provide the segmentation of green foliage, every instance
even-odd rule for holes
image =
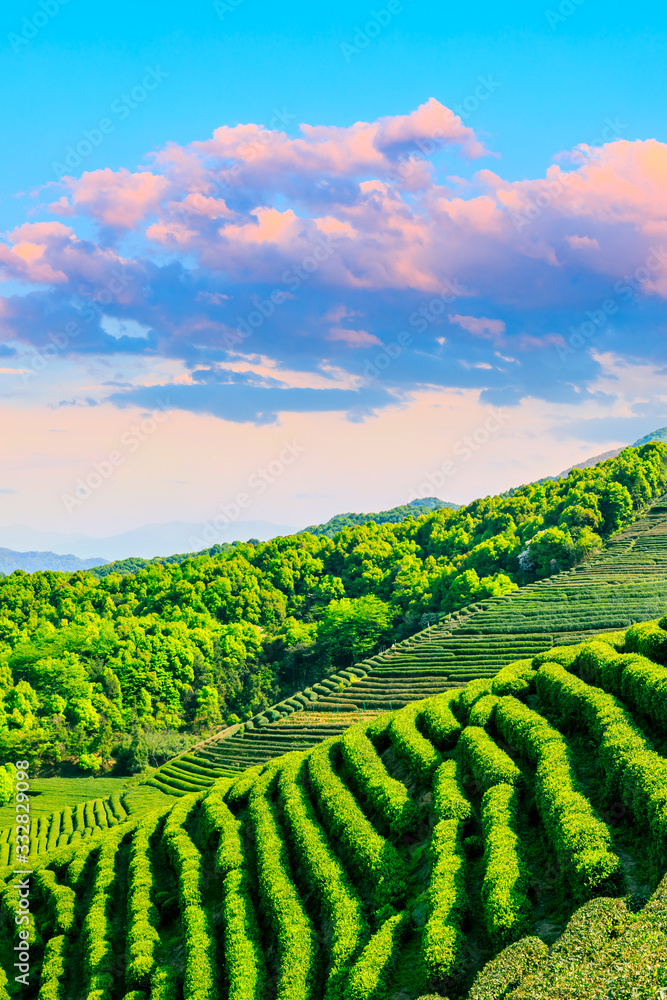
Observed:
[[[217,546],[200,554],[105,568],[96,573],[16,572],[0,580],[0,761],[12,760],[18,746],[33,762],[78,759],[87,770],[106,769],[114,758],[129,771],[159,764],[169,747],[158,745],[164,731],[200,732],[260,714],[298,687],[321,683],[329,670],[414,632],[416,626],[485,598],[498,599],[518,585],[572,566],[597,549],[605,538],[628,523],[665,488],[667,444],[657,442],[630,449],[592,469],[572,470],[567,479],[524,486],[509,495],[479,499],[459,511],[444,507],[393,523],[370,522],[347,527],[333,537],[304,533],[263,543]]]
[[[429,975],[436,979],[444,979],[453,975],[464,955],[465,941],[460,925],[467,908],[467,901],[465,881],[465,856],[461,843],[461,821],[457,819],[441,819],[434,828],[431,844],[433,866],[428,895],[429,899],[429,914],[422,938],[422,957]]]
[[[667,863],[667,761],[657,753],[621,703],[615,697],[587,684],[567,672],[561,666],[546,664],[539,669],[536,679],[538,692],[545,704],[554,709],[569,727],[582,727],[598,741],[597,759],[607,778],[607,792],[611,795],[620,795],[621,799],[632,811],[637,822],[643,826],[647,825],[662,848],[660,856],[661,864]]]
[[[95,996],[97,1000],[110,1000],[113,987],[113,975],[112,970],[114,957],[110,933],[110,903],[115,886],[117,873],[116,864],[116,856],[122,840],[128,835],[129,831],[127,825],[109,832],[102,841],[95,870],[92,900],[82,926],[82,947],[87,994]]]
[[[126,974],[128,983],[137,987],[147,985],[155,962],[155,949],[159,942],[159,935],[157,931],[158,914],[154,901],[154,873],[151,856],[150,841],[157,829],[161,816],[158,811],[149,814],[138,823],[131,845],[128,876],[130,888],[128,899],[128,921],[127,940],[128,962]]]
[[[432,497],[413,501],[408,504],[395,507],[378,513],[364,514],[349,513],[335,516],[325,523],[308,527],[301,533],[306,533],[333,538],[344,529],[367,523],[371,521],[378,524],[399,523],[408,518],[415,518],[427,512],[447,508],[454,510],[460,509],[458,505],[441,501],[436,498]]]
[[[546,961],[549,955],[549,947],[538,937],[529,936],[512,944],[484,966],[476,977],[467,1000],[498,1000],[503,997],[510,997],[512,988],[518,986],[524,978],[538,970]]]
[[[252,880],[245,866],[239,824],[224,801],[224,789],[218,785],[203,799],[201,817],[203,837],[209,846],[217,839],[216,868],[223,880],[223,915],[225,926],[224,950],[226,975],[229,983],[229,1000],[258,1000],[263,994],[267,973],[260,932],[252,898]]]
[[[121,794],[94,778],[101,794],[57,812],[37,811],[33,820],[31,964],[43,1000],[63,1000],[72,991],[94,1000],[210,1000],[221,995],[236,1000],[361,1000],[379,1000],[422,992],[468,1000],[548,1000],[565,997],[652,995],[667,985],[667,879],[642,910],[641,906],[667,866],[667,765],[632,714],[632,703],[589,682],[622,688],[632,676],[639,698],[652,668],[664,675],[666,668],[635,652],[618,653],[619,637],[552,650],[562,663],[516,661],[492,694],[486,680],[349,728],[332,726],[335,736],[252,769],[175,800],[149,799],[146,787]],[[0,872],[0,923],[10,926],[18,908],[11,867]],[[596,899],[577,912],[556,941],[578,900],[593,894],[617,895],[623,879],[611,838],[627,869],[632,906],[617,898]],[[212,772],[221,743],[209,743],[210,769],[197,754],[175,761],[174,773]],[[472,981],[480,963],[535,926],[552,948],[526,936],[493,958]],[[596,812],[592,804],[612,800],[627,805],[627,816]],[[7,861],[14,842],[12,828],[0,828],[0,859]],[[0,968],[12,970],[13,940],[0,942]],[[267,727],[248,731],[241,740],[259,747]],[[294,746],[286,725],[278,724],[287,749]]]
[[[250,793],[249,810],[256,837],[257,864],[261,899],[276,936],[278,948],[278,978],[276,996],[282,1000],[308,1000],[312,995],[314,983],[315,945],[313,926],[291,880],[286,846],[280,834],[274,811],[267,797],[275,776],[269,773],[256,781]]]
[[[567,873],[573,893],[581,895],[598,893],[612,889],[621,883],[621,864],[610,845],[610,835],[605,825],[595,814],[589,802],[579,789],[570,760],[567,744],[562,735],[541,716],[509,695],[502,700],[496,711],[495,722],[502,737],[536,765],[535,783],[536,799],[547,833],[562,867]]]
[[[371,594],[360,598],[346,598],[329,602],[318,630],[319,638],[334,660],[346,660],[351,656],[358,659],[373,649],[382,635],[388,631],[392,616],[389,606]]]
[[[365,734],[361,725],[356,725],[347,730],[340,743],[343,760],[353,775],[357,786],[363,790],[363,794],[372,809],[382,817],[393,835],[399,836],[415,825],[417,820],[417,810],[404,785],[390,776],[376,752],[372,743]]]
[[[375,830],[365,816],[351,793],[334,769],[332,763],[333,748],[331,741],[326,741],[311,752],[308,758],[308,774],[322,814],[326,819],[328,826],[338,841],[350,868],[356,877],[368,882],[372,896],[381,904],[389,902],[405,893],[405,884],[402,872],[403,866],[399,854],[390,842],[386,842]]]
[[[361,902],[340,862],[329,844],[325,833],[317,819],[304,787],[306,761],[301,755],[291,754],[285,758],[279,776],[279,787],[285,811],[285,818],[296,864],[303,872],[308,886],[317,898],[320,913],[331,926],[332,934],[325,1000],[333,1000],[341,996],[342,985],[349,974],[353,961],[363,939],[368,936],[368,927]]]
[[[10,801],[14,793],[15,777],[15,769],[12,763],[8,763],[0,768],[0,806],[4,805]]]
[[[460,762],[452,760],[445,760],[436,771],[433,783],[433,803],[435,815],[442,820],[458,820],[464,824],[472,818],[472,806],[463,791]]]
[[[61,981],[64,976],[67,944],[67,940],[62,934],[49,939],[46,945],[42,966],[39,1000],[61,1000],[64,995],[61,988]]]
[[[457,703],[460,692],[455,690],[431,699],[425,705],[421,716],[426,731],[432,742],[441,749],[452,747],[456,742],[462,727],[452,711],[453,705]]]
[[[524,860],[517,828],[518,802],[519,793],[513,782],[505,783],[501,782],[488,788],[482,799],[482,825],[484,837],[484,879],[481,894],[485,920],[490,939],[495,947],[502,947],[525,934],[529,929],[532,911],[532,907],[527,895],[528,883],[528,870]]]
[[[68,886],[58,883],[54,871],[43,868],[38,868],[35,873],[34,879],[42,897],[46,901],[53,927],[58,931],[69,932],[74,924],[76,896],[73,890]]]
[[[383,988],[387,984],[391,971],[397,960],[399,947],[409,928],[409,915],[406,911],[396,914],[386,920],[378,931],[373,935],[361,954],[352,971],[343,995],[343,1000],[377,1000],[386,995]]]
[[[667,624],[667,618],[660,620],[660,623],[652,622],[639,623],[630,627],[627,631],[625,637],[625,651],[629,653],[635,652],[648,657],[654,661],[663,665],[667,664],[667,632],[661,623]]]
[[[185,796],[174,806],[168,815],[163,834],[163,841],[178,877],[179,902],[183,920],[185,955],[185,969],[183,987],[184,1000],[213,1000],[218,996],[216,969],[212,931],[208,914],[202,905],[201,892],[201,855],[183,826],[192,810],[196,808],[201,796]]]
[[[531,659],[516,662],[501,669],[491,681],[491,690],[494,695],[499,696],[511,694],[520,697],[528,694],[534,682],[534,673]]]
[[[394,749],[408,770],[414,775],[417,780],[426,785],[430,785],[434,772],[442,760],[441,754],[436,750],[432,743],[421,734],[417,727],[417,721],[420,717],[424,706],[420,703],[408,706],[397,712],[393,717],[388,729],[388,733]]]
[[[471,725],[463,729],[459,743],[463,760],[472,773],[479,790],[483,792],[500,783],[518,785],[522,779],[521,771],[512,760],[481,727]]]

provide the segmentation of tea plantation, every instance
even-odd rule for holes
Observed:
[[[30,858],[30,986],[15,983],[17,894],[16,857],[1,874],[0,998],[23,996],[48,1000],[227,1000],[409,1000],[427,996],[463,1000],[525,1000],[659,997],[667,981],[667,618],[569,645],[560,644],[514,662],[496,673],[357,724],[232,777],[214,778],[210,787],[164,803],[145,815],[122,818],[101,833]],[[551,635],[565,635],[573,621],[551,619]],[[611,606],[609,620],[622,611]]]
[[[667,502],[660,500],[643,517],[609,540],[600,556],[584,565],[471,608],[400,643],[393,648],[341,672],[279,704],[227,738],[213,741],[163,766],[150,782],[163,791],[180,794],[205,788],[216,779],[325,738],[351,722],[355,713],[364,714],[396,709],[413,701],[457,687],[474,678],[491,677],[510,662],[611,629],[617,629],[658,616],[667,605]]]

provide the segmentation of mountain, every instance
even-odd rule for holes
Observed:
[[[594,456],[574,465],[563,471],[554,477],[546,477],[555,479],[566,478],[571,471],[575,469],[583,469],[592,467],[601,462],[618,456],[625,446]],[[653,441],[667,441],[667,427],[663,427],[655,430],[642,437],[634,442],[630,447],[638,447]]]
[[[131,557],[151,558],[170,555],[177,552],[190,552],[204,549],[216,544],[254,538],[264,541],[280,535],[296,533],[297,527],[260,520],[231,522],[218,528],[212,518],[210,522],[185,522],[153,523],[110,536],[94,537],[78,534],[62,534],[54,532],[44,532],[21,525],[0,527],[0,545],[13,550],[47,550],[62,555],[75,556],[81,559],[94,559],[94,566],[110,560],[119,560]]]
[[[7,575],[18,569],[23,570],[29,573],[49,570],[53,571],[72,572],[90,569],[104,564],[105,560],[98,558],[83,560],[71,554],[61,555],[46,551],[38,551],[18,552],[5,548],[0,548],[0,575]]]
[[[399,523],[409,517],[413,518],[437,509],[448,508],[454,510],[459,510],[461,505],[442,501],[434,497],[430,497],[421,500],[417,499],[407,504],[376,513],[354,513],[350,512],[334,516],[328,521],[322,524],[309,526],[301,532],[333,538],[337,533],[345,528],[366,523],[372,521],[376,523]]]
[[[667,441],[667,427],[663,427],[648,434],[634,442],[633,447],[637,447],[652,441]]]

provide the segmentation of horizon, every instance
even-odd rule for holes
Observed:
[[[0,525],[100,538],[170,521],[205,524],[222,511],[242,507],[242,519],[305,527],[345,511],[385,511],[424,493],[461,505],[530,482],[624,445],[667,423],[667,402],[663,388],[667,225],[662,194],[667,173],[667,139],[659,96],[667,13],[651,7],[642,25],[628,29],[621,4],[606,6],[603,29],[592,5],[538,10],[520,3],[508,18],[484,2],[472,26],[465,13],[393,2],[377,9],[346,3],[331,12],[297,5],[279,13],[265,3],[206,4],[184,20],[175,3],[78,10],[57,0],[41,6],[22,1],[0,15],[5,34],[6,148],[11,149],[0,183],[4,235],[0,241],[0,386],[3,426]]]

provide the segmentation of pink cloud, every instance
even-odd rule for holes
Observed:
[[[571,235],[565,237],[566,242],[575,250],[582,249],[580,250],[592,249],[599,250],[600,247],[597,239],[586,236]]]
[[[455,323],[472,334],[485,337],[489,336],[493,337],[502,335],[506,329],[506,324],[501,320],[480,317],[461,315],[450,315],[449,318],[450,323]]]
[[[332,341],[341,341],[351,348],[361,348],[376,345],[382,346],[382,341],[376,336],[364,330],[355,330],[338,327],[333,327],[327,335],[326,339]]]
[[[431,98],[408,115],[392,116],[379,120],[379,127],[375,140],[376,148],[383,150],[395,145],[414,143],[425,152],[444,144],[458,144],[469,158],[477,158],[488,152],[476,137],[473,129],[463,125],[459,116],[435,99]]]
[[[50,205],[50,210],[56,214],[70,215],[74,212],[91,215],[102,224],[121,229],[132,229],[148,215],[156,211],[170,185],[166,178],[146,171],[132,173],[124,167],[117,171],[106,168],[82,174],[80,179],[67,178],[66,182],[71,192],[71,204],[64,197]]]
[[[480,170],[471,181],[445,187],[435,181],[429,161],[412,160],[416,172],[402,177],[399,158],[451,144],[470,157],[482,153],[481,143],[453,112],[432,98],[410,113],[346,126],[302,125],[297,136],[251,124],[218,127],[210,139],[183,147],[171,143],[153,157],[154,170],[97,170],[65,181],[69,194],[53,202],[50,210],[62,216],[89,215],[105,226],[130,232],[135,242],[142,237],[153,243],[149,253],[179,254],[227,280],[281,283],[287,270],[306,267],[310,283],[343,289],[410,289],[431,295],[456,280],[469,297],[489,296],[500,304],[561,303],[571,267],[614,281],[641,266],[654,246],[667,239],[667,145],[655,141],[616,141],[597,148],[580,147],[569,154],[572,170],[553,163],[543,177],[509,182],[490,170]],[[0,255],[4,273],[34,281],[64,283],[84,273],[86,256],[94,269],[106,259],[107,250],[78,240],[64,227],[43,237],[16,238],[17,247],[1,246]],[[667,270],[662,262],[643,282],[646,293],[665,296]],[[464,317],[469,333],[497,335],[477,317]]]

